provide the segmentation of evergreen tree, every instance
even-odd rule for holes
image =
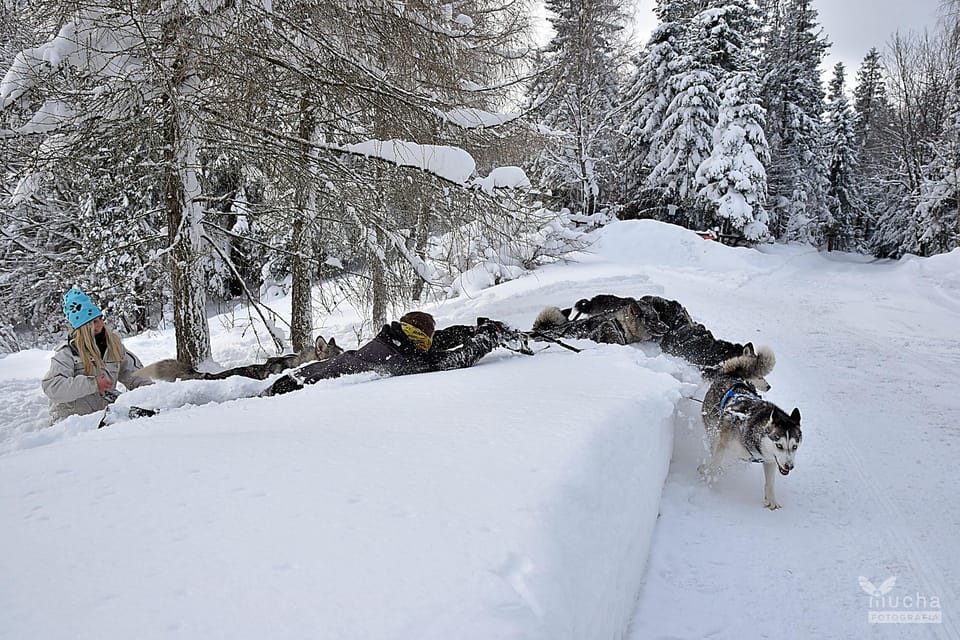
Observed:
[[[718,223],[725,234],[741,235],[750,240],[758,240],[767,236],[767,215],[763,207],[766,196],[766,174],[764,166],[769,159],[767,144],[763,131],[764,113],[759,101],[757,82],[754,70],[757,66],[756,49],[759,20],[758,8],[748,0],[727,0],[705,10],[699,16],[705,23],[702,58],[712,64],[719,81],[721,103],[714,132],[710,157],[698,167],[696,177],[702,188],[700,194],[713,202],[716,209],[715,217],[708,224]]]
[[[718,123],[714,131],[713,148],[710,156],[697,170],[697,179],[703,186],[700,192],[715,204],[719,226],[724,234],[734,233],[752,241],[762,240],[768,236],[767,214],[763,206],[766,195],[766,172],[764,166],[769,160],[766,140],[763,132],[764,112],[757,102],[756,78],[749,71],[729,76],[723,89]]]
[[[767,112],[766,136],[770,147],[771,159],[767,174],[769,199],[770,229],[775,237],[816,243],[819,222],[827,217],[827,163],[822,144],[822,115],[824,111],[824,92],[820,82],[819,66],[829,43],[820,35],[816,11],[812,6],[812,0],[767,0],[765,21],[768,25],[762,59],[762,102]]]
[[[869,50],[861,63],[857,76],[857,84],[854,90],[854,102],[853,106],[858,116],[856,124],[858,134],[865,149],[871,149],[878,144],[890,117],[890,106],[885,87],[883,67],[878,50],[874,47]]]
[[[876,212],[886,209],[891,195],[887,178],[900,170],[896,152],[895,129],[895,114],[886,90],[886,78],[880,55],[876,48],[871,48],[863,60],[857,74],[857,84],[854,90],[854,104],[860,166],[860,189],[863,206],[857,210],[854,224],[858,237],[869,246],[876,224]]]
[[[684,46],[688,54],[677,57],[670,68],[672,74],[666,81],[665,93],[670,97],[661,125],[651,142],[652,169],[648,178],[648,185],[680,206],[692,226],[701,227],[712,223],[715,208],[708,198],[719,198],[728,190],[724,187],[701,190],[702,184],[719,182],[723,153],[738,152],[744,140],[734,142],[735,135],[714,134],[720,119],[721,96],[727,88],[728,110],[722,126],[739,126],[743,117],[754,118],[758,111],[747,104],[734,104],[733,100],[755,100],[752,81],[743,75],[751,73],[756,63],[754,56],[758,21],[757,7],[749,0],[715,0],[711,2],[663,3],[660,9],[667,15],[682,16],[695,9],[701,9],[689,21]],[[701,165],[712,156],[706,175],[697,176]],[[753,135],[750,144],[766,145]],[[763,192],[762,179],[756,186]],[[756,149],[762,157],[766,150]],[[736,151],[728,145],[739,145]],[[723,147],[715,150],[715,143]]]
[[[653,139],[653,144],[659,151],[658,163],[653,166],[648,177],[648,185],[664,194],[666,200],[673,202],[684,210],[689,217],[689,224],[699,227],[705,221],[703,212],[705,204],[701,199],[696,181],[696,172],[700,165],[710,154],[712,147],[712,137],[718,114],[717,78],[710,70],[702,67],[692,55],[685,55],[677,61],[676,70],[669,82],[668,90],[674,97],[668,106],[662,126]]]
[[[666,80],[664,93],[671,98],[663,113],[662,122],[652,139],[649,161],[652,167],[647,179],[648,187],[661,194],[664,200],[677,206],[684,214],[686,224],[700,228],[707,222],[706,203],[700,195],[695,174],[700,165],[711,154],[713,134],[718,118],[719,98],[718,94],[720,69],[716,62],[716,52],[707,45],[711,42],[709,30],[717,24],[711,11],[702,11],[693,17],[685,33],[684,48],[689,52],[677,57],[669,67],[671,74]],[[671,7],[665,6],[664,11],[670,12]]]
[[[916,211],[919,239],[919,254],[926,255],[948,252],[960,246],[960,88],[954,80],[948,101],[948,117],[939,141],[935,146],[935,158],[924,170],[925,177],[920,186],[919,202]]]
[[[830,152],[828,203],[828,215],[822,224],[821,233],[825,240],[827,250],[848,250],[861,246],[857,236],[856,221],[860,217],[863,206],[859,190],[861,180],[857,148],[858,140],[856,128],[856,117],[845,93],[845,72],[843,64],[837,62],[829,88],[830,93],[825,126],[826,142]]]
[[[604,205],[616,199],[619,183],[615,176],[617,167],[618,127],[614,111],[618,105],[618,68],[621,64],[621,46],[619,41],[625,18],[619,3],[613,0],[547,0],[548,19],[555,33],[544,53],[543,65],[532,100],[542,114],[542,124],[558,135],[557,143],[539,158],[533,170],[540,176],[541,185],[559,193],[559,205],[591,215]]]
[[[681,24],[676,22],[668,22],[656,27],[650,37],[646,49],[636,62],[636,71],[629,81],[623,100],[626,110],[626,118],[620,130],[624,137],[621,171],[624,177],[624,204],[633,212],[650,208],[659,200],[659,194],[648,192],[647,178],[652,167],[658,163],[663,150],[653,143],[662,124],[669,105],[674,98],[669,80],[673,73],[672,69],[682,54],[684,46],[684,30]]]

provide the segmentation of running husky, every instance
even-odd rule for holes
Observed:
[[[266,363],[241,366],[216,373],[199,372],[192,367],[175,359],[162,360],[143,367],[136,373],[140,376],[158,380],[173,382],[179,380],[219,380],[234,376],[241,376],[259,380],[263,380],[273,374],[297,367],[308,362],[327,359],[343,352],[332,337],[329,341],[320,336],[316,339],[314,347],[297,353],[268,358]]]
[[[729,450],[739,459],[763,464],[765,477],[764,505],[771,510],[781,508],[775,497],[774,487],[776,470],[786,477],[794,467],[794,457],[801,440],[800,412],[796,407],[789,415],[774,404],[762,399],[758,392],[771,388],[764,377],[771,372],[775,364],[774,353],[764,346],[754,352],[753,344],[747,343],[743,355],[728,360],[711,370],[705,370],[705,374],[712,382],[703,400],[702,416],[711,446],[711,457],[697,468],[706,479],[715,478],[722,470],[724,456]]]

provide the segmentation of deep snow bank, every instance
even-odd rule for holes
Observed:
[[[5,455],[0,466],[0,576],[0,636],[46,638],[267,638],[616,638],[625,630],[640,584],[671,449],[673,409],[681,390],[676,362],[631,348],[599,346],[577,354],[551,349],[532,358],[493,354],[472,369],[356,383],[352,378],[324,382],[287,396],[185,408]]]

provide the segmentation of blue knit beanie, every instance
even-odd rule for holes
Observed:
[[[91,300],[91,299],[78,288],[74,287],[69,290],[63,297],[63,310],[71,326],[75,329],[98,317],[102,316],[101,310]]]

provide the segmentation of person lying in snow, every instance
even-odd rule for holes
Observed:
[[[718,339],[702,324],[695,322],[679,302],[656,296],[644,296],[638,299],[601,294],[589,299],[581,299],[571,308],[546,307],[536,318],[531,334],[555,339],[564,338],[589,339],[599,343],[630,344],[638,342],[657,342],[665,353],[681,357],[700,367],[711,367],[743,353],[744,345]]]
[[[374,339],[355,350],[349,350],[326,360],[306,365],[278,379],[261,395],[272,396],[297,390],[323,379],[329,379],[351,374],[372,371],[391,376],[413,374],[469,367],[506,340],[511,332],[503,323],[481,319],[476,327],[461,325],[435,331],[435,321],[430,314],[418,310],[404,314],[399,320],[383,326]]]

